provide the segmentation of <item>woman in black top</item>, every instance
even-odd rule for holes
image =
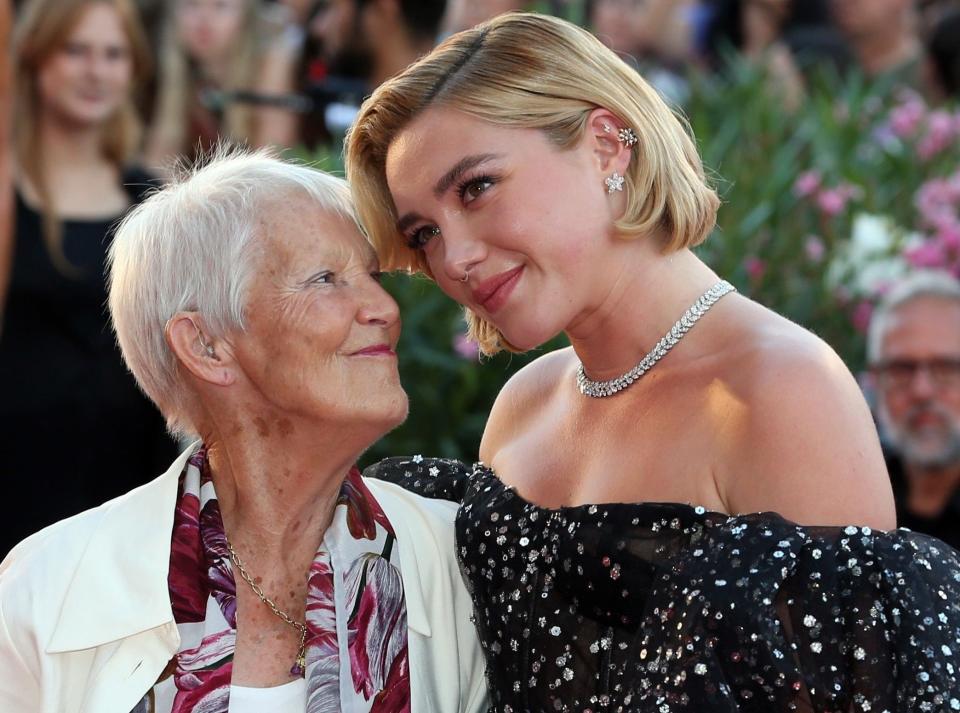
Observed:
[[[126,1],[32,0],[22,8],[15,34],[15,229],[0,331],[0,467],[6,491],[0,526],[0,554],[37,528],[105,501],[160,472],[175,451],[158,413],[139,391],[121,361],[106,315],[105,257],[113,226],[150,186],[150,176],[127,164],[138,140],[139,126],[131,99],[134,82],[144,76],[147,55],[133,5]],[[124,480],[104,478],[108,461],[124,462]]]
[[[960,558],[940,541],[895,529],[893,500],[875,427],[858,386],[834,352],[817,337],[737,293],[691,251],[713,228],[719,200],[706,181],[695,144],[656,92],[597,39],[564,21],[540,15],[507,14],[459,34],[377,89],[361,109],[349,138],[347,174],[384,269],[409,268],[429,273],[445,293],[467,307],[473,336],[485,351],[534,349],[563,331],[572,346],[545,354],[514,375],[491,410],[475,467],[421,458],[386,461],[370,473],[460,504],[456,526],[457,554],[472,593],[496,711],[638,711],[645,713],[960,711]]]

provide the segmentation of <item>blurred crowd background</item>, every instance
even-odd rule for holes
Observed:
[[[4,169],[0,174],[0,461],[4,485],[0,553],[38,527],[111,498],[165,470],[177,447],[123,366],[105,315],[105,256],[113,224],[150,189],[222,139],[272,147],[340,174],[343,137],[365,95],[448,35],[503,12],[520,9],[555,14],[586,26],[654,85],[687,119],[724,202],[716,232],[699,250],[708,263],[745,293],[820,334],[860,373],[865,369],[864,335],[874,307],[892,284],[917,267],[960,273],[960,0],[555,0],[548,2],[469,0],[0,0],[3,65],[0,75]],[[497,356],[478,366],[477,347],[466,339],[460,310],[425,280],[397,274],[386,283],[403,308],[400,372],[411,399],[410,419],[365,457],[419,453],[474,459],[488,409],[506,378],[537,354]]]

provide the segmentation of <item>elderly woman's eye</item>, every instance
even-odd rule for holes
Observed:
[[[424,248],[431,239],[440,235],[440,229],[436,226],[424,226],[413,231],[407,238],[407,246],[411,249],[415,250]]]
[[[328,271],[324,271],[313,276],[309,281],[312,284],[333,284],[335,281],[335,273]]]

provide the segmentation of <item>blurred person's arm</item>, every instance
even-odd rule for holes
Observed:
[[[12,157],[13,151],[11,127],[13,97],[12,84],[12,44],[11,40],[13,13],[10,0],[0,0],[0,48],[4,48],[0,53],[0,334],[2,330],[5,300],[12,266],[14,237],[13,227],[13,204]]]
[[[280,18],[281,24],[274,18],[267,19],[268,34],[255,89],[256,93],[265,97],[280,97],[292,95],[298,91],[297,75],[306,34],[303,22],[295,11],[291,10],[289,15]],[[250,142],[256,146],[266,146],[291,147],[299,141],[300,116],[289,108],[266,105],[255,108],[255,133]],[[271,19],[274,25],[270,29]]]

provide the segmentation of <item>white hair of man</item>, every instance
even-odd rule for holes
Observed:
[[[322,209],[357,222],[348,186],[345,180],[306,166],[280,160],[270,152],[220,146],[199,166],[184,172],[133,209],[119,225],[109,251],[109,307],[114,328],[125,362],[139,385],[163,413],[170,431],[179,435],[198,432],[189,415],[191,396],[181,377],[177,359],[165,340],[165,325],[177,312],[192,311],[200,313],[203,331],[215,337],[244,329],[244,308],[249,281],[256,268],[257,252],[253,247],[266,236],[257,233],[261,217],[280,199],[296,194],[317,202]]]
[[[874,313],[870,323],[867,335],[867,356],[869,364],[874,365],[883,360],[883,341],[890,324],[892,315],[901,307],[917,298],[926,297],[935,297],[960,302],[960,281],[950,273],[936,270],[920,270],[908,276],[898,283],[894,287],[884,298]]]

